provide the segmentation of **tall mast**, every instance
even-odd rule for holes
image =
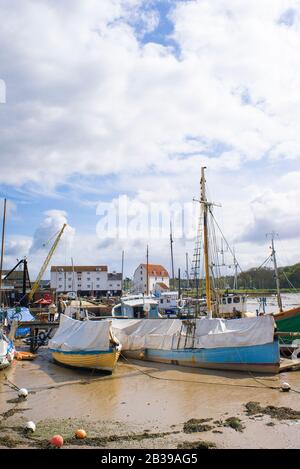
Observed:
[[[204,237],[204,258],[205,266],[206,288],[206,298],[208,314],[208,318],[212,318],[212,313],[211,290],[210,283],[209,260],[209,256],[208,233],[208,205],[206,197],[205,182],[205,167],[201,167],[201,201],[203,209],[203,215],[204,227],[203,231]]]
[[[281,313],[283,311],[281,294],[280,293],[280,284],[278,270],[276,257],[276,253],[274,245],[274,238],[275,234],[274,231],[271,235],[271,250],[272,248],[271,256],[273,260],[275,276],[276,281],[277,297],[278,306]]]
[[[188,258],[188,254],[186,251],[186,273],[187,285],[187,289],[189,289],[189,269]]]
[[[122,252],[122,263],[121,278],[121,294],[123,294],[123,288],[124,284],[123,286],[124,280],[123,281],[124,273],[124,249]]]
[[[236,290],[238,289],[238,273],[237,268],[238,270],[238,265],[235,255],[235,249],[233,249],[234,257],[234,282],[233,289]]]
[[[174,287],[174,278],[175,280],[174,265],[173,248],[173,241],[172,228],[172,224],[170,221],[170,241],[171,259],[172,275],[172,279],[173,289]]]
[[[147,286],[147,296],[149,296],[149,251],[148,246],[147,244],[147,247],[146,262],[147,260],[146,264],[147,278],[146,276],[147,280],[146,284]]]
[[[2,304],[2,278],[3,266],[4,252],[5,234],[6,214],[6,207],[7,201],[5,197],[4,201],[3,216],[2,235],[1,251],[0,266],[0,308]]]

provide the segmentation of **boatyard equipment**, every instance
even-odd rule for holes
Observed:
[[[42,277],[55,251],[60,240],[67,225],[68,224],[64,224],[62,228],[59,232],[47,256],[43,264],[35,282],[32,287],[29,293],[28,294],[28,302],[29,304],[32,300],[35,293],[39,287]]]

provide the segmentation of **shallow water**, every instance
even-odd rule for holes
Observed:
[[[300,305],[300,294],[294,293],[287,294],[281,294],[281,298],[282,296],[283,310],[295,307]],[[268,314],[273,313],[279,311],[277,301],[277,295],[272,295],[266,297],[265,312]],[[248,297],[246,305],[246,311],[252,312],[256,312],[256,310],[263,311],[262,305],[259,301],[261,297]]]

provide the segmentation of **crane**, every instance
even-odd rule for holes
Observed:
[[[36,292],[38,288],[43,275],[49,263],[51,258],[54,253],[59,242],[67,225],[68,224],[64,224],[57,236],[46,258],[34,283],[31,289],[28,294],[28,303],[30,303],[31,302],[35,292]]]

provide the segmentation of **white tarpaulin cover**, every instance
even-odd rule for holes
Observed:
[[[190,347],[197,348],[215,348],[260,345],[273,342],[274,330],[274,319],[270,315],[251,318],[231,320],[221,319],[211,319],[203,318],[190,321],[190,325],[195,324],[195,328],[187,332],[186,322],[179,319],[135,319],[131,320],[121,319],[114,319],[112,325],[114,334],[120,342],[124,351],[129,350],[135,350],[149,348],[166,350],[175,349],[181,349]]]
[[[93,321],[81,321],[75,320],[64,315],[61,315],[59,328],[57,330],[53,338],[49,342],[48,348],[64,351],[93,351],[108,350],[110,346],[110,330],[111,322],[107,320]]]

